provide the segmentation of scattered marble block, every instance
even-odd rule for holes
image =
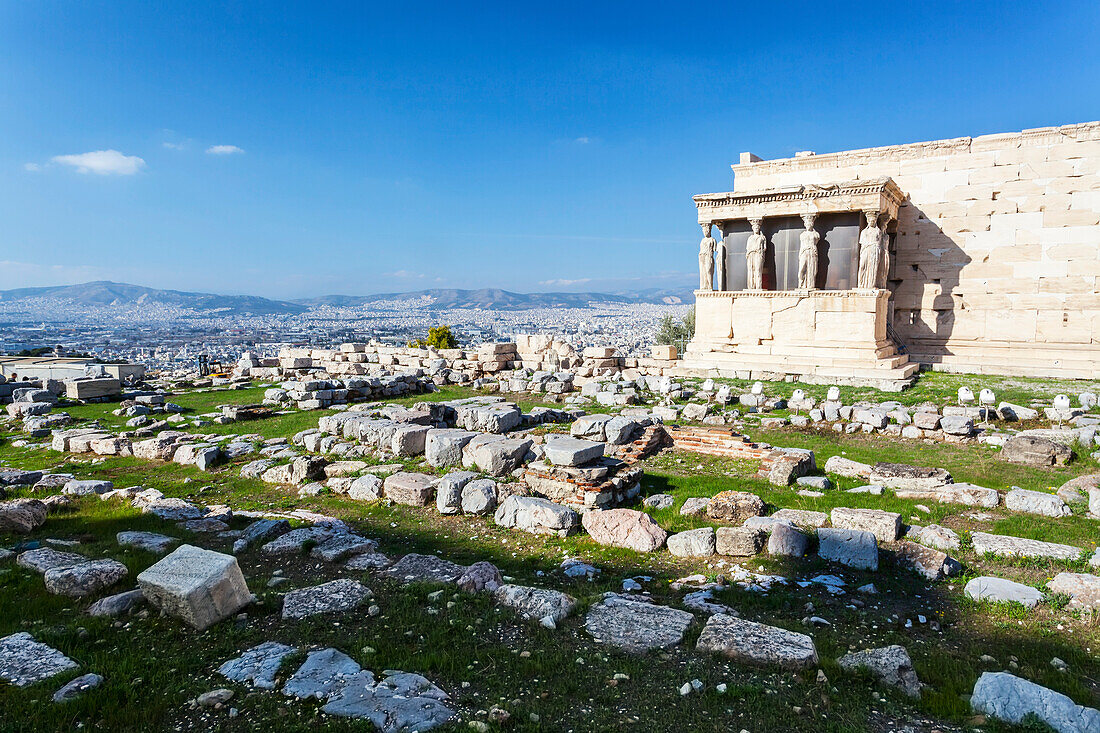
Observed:
[[[1042,598],[1043,594],[1036,588],[1005,579],[989,576],[980,576],[969,581],[964,588],[965,595],[976,601],[1015,602],[1032,609]]]
[[[866,650],[846,654],[837,660],[840,667],[846,670],[867,669],[884,684],[898,688],[911,697],[919,697],[921,693],[921,685],[914,669],[912,661],[906,649],[898,644],[886,647]]]
[[[812,638],[803,634],[723,614],[714,614],[706,623],[698,640],[697,649],[722,654],[738,662],[761,666],[778,666],[782,668],[795,670],[814,666],[818,663],[818,656]]]
[[[64,702],[75,699],[79,697],[89,690],[99,687],[104,681],[103,677],[94,673],[90,673],[79,676],[56,691],[52,697],[52,701],[56,703]]]
[[[709,557],[715,554],[716,543],[715,530],[710,527],[706,527],[686,531],[671,535],[666,540],[670,554],[680,557]]]
[[[181,620],[200,631],[236,613],[251,601],[251,595],[235,557],[189,545],[183,545],[138,575],[138,584],[147,600],[162,611]]]
[[[559,437],[547,441],[543,446],[546,459],[556,466],[582,466],[598,459],[604,455],[605,444],[571,437]]]
[[[42,574],[52,569],[61,568],[88,562],[89,558],[81,554],[60,551],[45,547],[21,552],[16,559],[16,564],[20,567]]]
[[[44,579],[46,589],[51,593],[72,598],[82,598],[96,593],[118,582],[128,575],[128,568],[122,563],[112,559],[100,559],[69,566],[54,568],[45,572]]]
[[[563,620],[576,608],[577,602],[575,598],[559,591],[517,585],[505,584],[492,593],[495,602],[512,610],[525,619],[545,623],[547,618],[555,625]]]
[[[1046,557],[1067,560],[1077,560],[1085,550],[1078,547],[1004,535],[998,535],[981,532],[972,532],[971,537],[975,552],[979,555],[988,553],[1001,557]]]
[[[448,699],[448,695],[425,678],[416,674],[400,672],[390,675],[376,684],[371,671],[363,671],[348,678],[343,688],[322,708],[322,712],[330,715],[368,720],[382,733],[396,733],[400,731],[428,731],[450,720],[455,713],[442,702]]]
[[[841,529],[861,530],[871,532],[879,542],[895,542],[901,535],[902,522],[900,514],[881,510],[838,507],[832,510],[830,517],[833,527]]]
[[[0,639],[0,678],[16,686],[24,687],[49,678],[61,673],[78,667],[77,663],[67,657],[56,649],[35,641],[29,633],[19,632]]]
[[[136,589],[101,598],[92,604],[86,611],[91,616],[117,617],[127,612],[138,605],[144,602],[144,594],[140,589]]]
[[[404,472],[390,474],[384,481],[384,496],[396,503],[415,506],[428,506],[434,500],[434,493],[435,477],[424,474]]]
[[[246,650],[240,657],[229,660],[219,667],[218,672],[230,680],[243,683],[250,683],[258,689],[275,689],[275,677],[285,657],[298,650],[294,647],[272,641],[268,641]]]
[[[304,699],[328,700],[338,693],[346,684],[348,679],[361,671],[361,666],[344,653],[334,648],[328,648],[310,652],[303,663],[283,686],[282,691],[284,695]]]
[[[1100,577],[1085,573],[1060,572],[1046,586],[1053,593],[1068,595],[1071,599],[1068,607],[1072,609],[1087,609],[1100,610]]]
[[[569,508],[545,499],[512,495],[507,497],[499,504],[494,516],[494,523],[507,528],[515,528],[535,534],[554,534],[563,537],[573,532],[580,523],[580,517],[576,512]]]
[[[1069,516],[1072,512],[1061,497],[1054,494],[1017,488],[1010,491],[1005,495],[1005,505],[1009,510],[1051,517]]]
[[[1028,715],[1034,715],[1059,733],[1092,733],[1100,730],[1100,710],[1077,705],[1067,696],[1005,672],[984,672],[976,683],[971,698],[971,705],[974,711],[1006,722],[1021,724]]]
[[[119,545],[133,547],[157,554],[163,554],[174,544],[180,541],[175,538],[152,532],[134,531],[117,532],[116,539]]]
[[[357,607],[367,600],[372,594],[368,588],[357,581],[349,579],[339,579],[316,586],[294,590],[285,594],[283,601],[282,619],[298,619],[319,614],[347,611]]]
[[[853,529],[823,528],[818,530],[819,545],[818,553],[821,558],[843,564],[854,568],[874,571],[878,569],[878,550],[875,535],[868,531]]]
[[[943,552],[929,547],[905,540],[900,542],[896,550],[896,554],[899,561],[931,581],[958,574],[962,569],[961,564]]]
[[[386,571],[387,574],[403,583],[419,582],[430,583],[442,583],[446,584],[455,583],[464,571],[464,567],[433,555],[410,553],[403,557]]]
[[[590,608],[585,621],[585,629],[596,641],[615,646],[629,652],[640,653],[655,649],[662,649],[677,645],[682,641],[684,634],[695,619],[691,613],[615,594],[608,594],[602,601]]]
[[[715,551],[721,555],[744,557],[754,556],[762,550],[766,536],[764,530],[747,527],[718,527],[715,533]]]

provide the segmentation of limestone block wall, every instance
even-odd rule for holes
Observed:
[[[850,151],[734,165],[736,193],[808,183],[821,184],[890,176],[909,197],[899,212],[889,276],[894,334],[915,360],[949,371],[1096,378],[1100,373],[1100,121],[1065,126]]]

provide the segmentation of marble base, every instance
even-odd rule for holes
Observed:
[[[920,366],[899,353],[886,331],[889,290],[696,291],[696,331],[678,368],[686,376],[721,376],[751,379],[796,379],[811,383],[862,385],[898,391],[908,385]]]

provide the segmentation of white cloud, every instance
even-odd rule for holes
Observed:
[[[36,163],[26,163],[23,167],[25,171],[33,172],[37,172],[41,170],[41,166]]]
[[[590,278],[579,278],[577,279],[553,279],[541,281],[540,280],[539,285],[544,286],[549,286],[568,287],[588,283],[593,280]]]
[[[111,149],[80,154],[53,156],[52,161],[59,164],[75,167],[80,174],[94,173],[98,175],[133,175],[140,171],[145,165],[145,161],[137,156],[127,156],[116,150]]]
[[[245,151],[241,148],[235,145],[214,145],[207,148],[206,152],[207,154],[220,155],[243,154]]]
[[[589,137],[585,136],[575,138],[575,142],[579,144],[587,144],[591,141]]]
[[[166,148],[176,150],[180,150],[184,149],[184,145],[182,143],[164,142],[163,141],[162,146]]]

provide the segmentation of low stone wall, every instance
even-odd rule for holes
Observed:
[[[703,455],[733,458],[760,462],[758,475],[774,484],[787,485],[797,476],[804,475],[815,468],[813,452],[793,449],[779,449],[763,444],[754,443],[749,438],[730,429],[717,427],[667,426],[666,430],[674,448]]]

